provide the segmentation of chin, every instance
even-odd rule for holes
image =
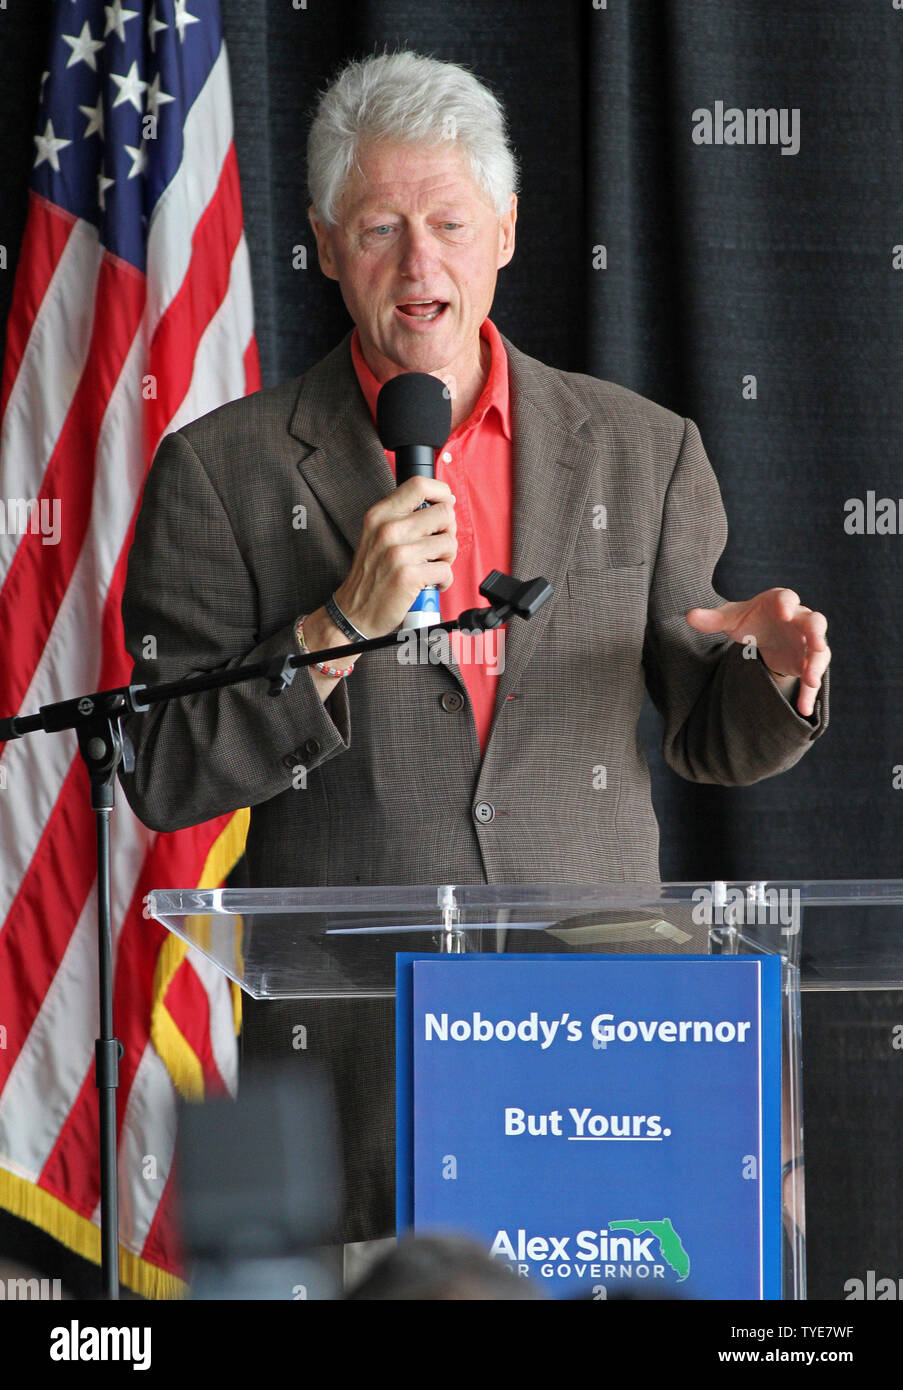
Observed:
[[[397,365],[404,366],[407,370],[429,373],[446,367],[450,359],[450,354],[443,349],[441,344],[425,343],[409,345],[399,345],[397,353],[391,354],[391,358]]]
[[[455,355],[461,349],[459,325],[455,322],[435,324],[435,331],[406,330],[403,325],[392,324],[392,330],[387,336],[393,347],[400,351],[420,356],[430,352],[446,357]]]

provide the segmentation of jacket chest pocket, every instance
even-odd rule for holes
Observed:
[[[594,648],[615,649],[636,648],[638,656],[644,639],[647,615],[649,570],[645,560],[634,563],[603,566],[573,566],[566,573],[566,620],[578,643],[581,633],[591,640]]]

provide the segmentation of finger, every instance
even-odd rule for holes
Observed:
[[[821,651],[826,649],[827,645],[825,638],[827,627],[827,620],[824,614],[807,609],[803,609],[794,621],[806,639],[811,651]]]
[[[805,679],[801,679],[798,692],[797,707],[800,713],[807,718],[813,714],[821,684],[820,680],[815,686]]]
[[[830,651],[826,648],[825,651],[815,653],[807,663],[800,681],[797,705],[800,713],[806,717],[810,717],[814,711],[816,702],[824,674],[830,660]]]
[[[778,589],[776,596],[776,604],[779,616],[786,621],[793,621],[797,616],[801,608],[799,596],[796,592],[790,589]]]
[[[810,718],[814,711],[817,693],[801,682],[797,700],[797,708],[799,713],[806,718]]]
[[[405,497],[413,496],[415,502],[424,500],[433,501],[449,500],[452,495],[452,490],[448,483],[435,477],[428,477],[420,475],[414,475],[403,482],[396,490],[396,496],[404,491]]]
[[[412,512],[401,521],[396,523],[399,534],[403,540],[413,540],[425,536],[448,532],[456,535],[456,518],[453,506],[449,502],[442,501]]]
[[[438,561],[449,562],[457,556],[457,540],[447,533],[439,533],[408,542],[402,549],[403,553],[398,557],[401,563],[415,565]]]
[[[427,502],[431,503],[444,502],[454,504],[455,498],[448,484],[442,480],[415,475],[407,480],[373,506],[371,511],[377,514],[379,521],[388,517],[406,516]]]
[[[830,650],[826,647],[822,650],[811,654],[804,666],[801,682],[817,691],[820,687],[825,672],[829,664],[831,655]]]

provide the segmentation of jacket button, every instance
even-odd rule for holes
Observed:
[[[441,695],[440,700],[441,707],[448,712],[458,712],[464,707],[464,695],[459,691],[446,691]]]
[[[478,802],[474,808],[474,815],[478,822],[483,823],[488,823],[492,821],[495,815],[495,810],[491,803],[487,802]]]
[[[293,754],[284,756],[282,760],[284,766],[290,770],[293,770],[296,766],[298,762],[297,756]]]
[[[303,754],[308,757],[312,757],[318,754],[321,750],[321,744],[319,740],[315,738],[309,738],[303,745],[302,750]]]

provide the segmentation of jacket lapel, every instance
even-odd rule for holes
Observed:
[[[552,610],[563,588],[580,518],[585,516],[592,469],[583,465],[586,449],[574,438],[587,413],[559,373],[520,352],[503,336],[509,362],[514,452],[514,501],[512,543],[512,574],[521,581],[542,576],[553,586],[553,597],[529,620],[514,618],[507,623],[503,668],[497,687],[492,729],[508,695],[513,693],[540,644]]]
[[[514,501],[512,543],[512,573],[520,580],[543,576],[553,585],[554,595],[530,620],[512,619],[507,626],[504,654],[505,662],[497,687],[494,720],[508,695],[513,692],[539,645],[552,608],[563,587],[579,518],[586,516],[588,490],[594,470],[585,465],[587,446],[576,443],[575,436],[587,413],[560,373],[523,354],[502,336],[509,362],[514,458]],[[366,510],[393,491],[396,485],[350,361],[350,334],[329,354],[304,375],[289,430],[307,449],[297,463],[300,471],[351,547],[357,547]],[[443,663],[464,690],[458,665],[451,655]]]
[[[358,547],[364,516],[371,506],[394,490],[395,481],[372,422],[352,364],[349,333],[338,346],[304,375],[289,430],[308,449],[297,465],[316,496],[345,537],[353,552]]]

